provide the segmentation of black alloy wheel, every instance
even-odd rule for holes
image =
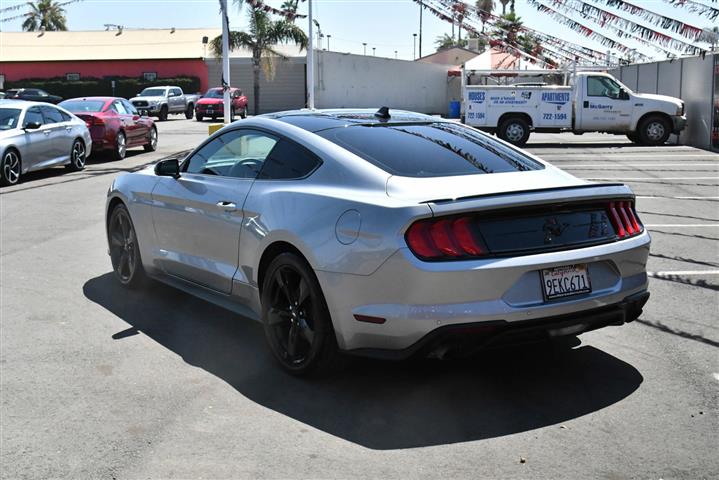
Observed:
[[[167,105],[163,105],[160,110],[158,118],[159,121],[166,121],[168,117],[168,107]]]
[[[247,118],[247,107],[244,107],[241,112],[241,118],[243,119]]]
[[[0,166],[0,186],[11,186],[16,184],[19,182],[21,173],[21,162],[20,157],[17,151],[13,149],[9,149],[4,152]]]
[[[80,140],[76,139],[72,145],[70,156],[70,163],[65,166],[68,170],[73,171],[79,171],[85,168],[86,157],[86,153],[85,144]]]
[[[186,119],[192,119],[193,117],[194,109],[194,105],[192,104],[188,104],[186,108],[185,115]]]
[[[108,233],[111,261],[115,275],[122,285],[131,288],[139,287],[145,279],[145,274],[142,266],[136,233],[128,211],[124,205],[118,205],[112,211],[108,227]]]
[[[203,115],[201,115],[198,111],[195,115],[196,121],[201,122],[203,121]]]
[[[337,365],[337,344],[328,309],[319,284],[310,266],[300,257],[292,253],[284,253],[275,258],[267,269],[262,292],[262,317],[267,341],[274,356],[284,369],[295,375],[304,375],[326,371],[331,367]]]

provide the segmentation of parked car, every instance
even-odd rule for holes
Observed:
[[[62,101],[62,97],[56,95],[52,95],[41,89],[29,88],[19,88],[15,89],[9,89],[5,91],[5,99],[16,99],[30,101],[44,102],[54,104],[56,104]]]
[[[197,102],[195,109],[195,117],[197,121],[202,121],[205,117],[209,117],[213,120],[224,116],[223,89],[219,87],[209,89]],[[231,87],[230,92],[231,104],[232,108],[230,117],[233,122],[235,115],[239,115],[243,119],[247,117],[248,102],[246,97],[239,88]]]
[[[646,266],[651,239],[637,216],[634,193],[625,185],[585,182],[501,140],[458,123],[429,116],[383,108],[376,113],[368,110],[296,111],[265,115],[228,125],[211,136],[183,159],[167,159],[142,171],[117,177],[108,193],[106,212],[109,252],[115,275],[121,284],[136,288],[149,276],[262,322],[270,349],[281,366],[297,375],[332,366],[340,352],[396,359],[417,355],[443,356],[469,354],[491,344],[570,335],[636,320],[649,296]]]
[[[86,97],[66,100],[60,103],[59,105],[84,120],[91,133],[94,152],[109,151],[115,159],[121,160],[125,158],[127,149],[142,146],[148,153],[157,149],[158,133],[153,120],[148,117],[142,117],[131,103],[124,98],[110,97]]]
[[[148,115],[157,117],[161,121],[167,120],[168,114],[184,114],[186,119],[191,119],[193,116],[195,103],[196,103],[200,95],[186,95],[180,87],[172,86],[158,86],[144,89],[137,97],[130,99],[131,104],[139,111],[144,112]]]
[[[13,100],[0,100],[0,185],[5,186],[17,184],[23,175],[31,171],[39,170],[63,164],[70,171],[82,170],[85,166],[85,162],[92,149],[92,140],[85,122],[64,109],[51,104]]]

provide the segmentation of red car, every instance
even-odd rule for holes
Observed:
[[[222,87],[209,89],[197,102],[195,108],[195,116],[197,121],[201,121],[206,117],[210,117],[214,120],[224,116],[223,93]],[[235,115],[240,115],[241,118],[246,118],[248,107],[247,109],[248,102],[246,97],[239,88],[230,87],[232,112],[231,113],[231,121]]]
[[[155,151],[157,147],[158,134],[153,120],[148,117],[140,116],[134,106],[126,99],[114,97],[87,97],[68,99],[58,104],[85,121],[91,134],[93,152],[100,151],[109,151],[116,160],[124,159],[128,148],[143,146],[146,151]]]

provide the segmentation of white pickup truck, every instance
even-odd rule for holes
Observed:
[[[172,86],[158,86],[146,88],[130,101],[137,110],[149,116],[156,116],[161,121],[167,120],[168,114],[184,114],[187,119],[193,118],[195,105],[199,97],[198,95],[193,95],[185,94],[180,87]]]
[[[464,122],[468,125],[495,133],[501,138],[513,144],[521,146],[527,142],[531,131],[542,132],[554,132],[569,131],[579,134],[586,132],[605,132],[625,135],[633,142],[646,145],[660,145],[665,143],[671,133],[679,133],[686,125],[684,102],[677,98],[659,95],[635,93],[612,76],[606,73],[578,72],[574,75],[574,86],[556,86],[524,84],[502,86],[468,85],[464,87]]]

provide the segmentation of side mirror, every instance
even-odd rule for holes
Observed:
[[[28,130],[33,130],[38,129],[41,127],[41,123],[37,122],[27,122],[23,127],[23,129]]]
[[[174,178],[178,178],[180,176],[179,163],[178,159],[167,159],[157,163],[154,170],[156,175],[161,176],[169,176]]]
[[[629,100],[630,98],[628,91],[622,90],[621,89],[619,98],[622,100]]]

